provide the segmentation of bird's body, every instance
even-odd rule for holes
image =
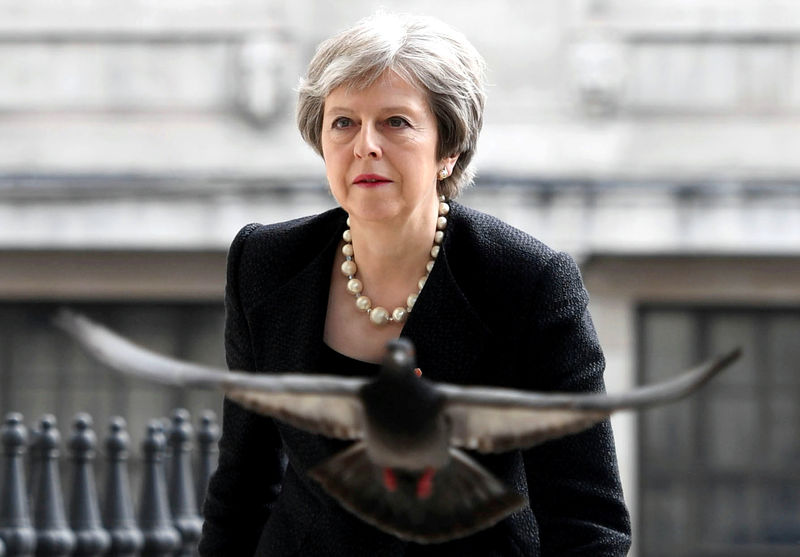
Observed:
[[[613,411],[638,409],[679,399],[694,391],[738,357],[738,350],[711,361],[668,382],[612,396],[601,393],[533,393],[507,389],[467,387],[431,382],[416,376],[413,345],[406,339],[390,340],[378,377],[362,378],[297,374],[252,374],[213,369],[168,358],[142,348],[85,318],[64,310],[55,321],[99,360],[124,373],[167,384],[222,389],[228,398],[253,411],[265,414],[312,433],[356,442],[307,471],[309,476],[321,484],[340,504],[370,524],[401,538],[422,543],[440,542],[467,535],[494,524],[525,505],[525,498],[502,484],[461,449],[490,453],[528,447],[585,429],[607,418]]]
[[[369,456],[378,465],[390,468],[399,468],[411,471],[423,470],[429,467],[439,468],[448,460],[449,434],[442,412],[446,398],[423,379],[414,375],[414,361],[408,357],[413,355],[413,350],[407,340],[399,339],[390,343],[379,376],[361,388],[359,394],[362,401],[366,418],[365,439]],[[399,362],[394,361],[395,356],[399,358]]]

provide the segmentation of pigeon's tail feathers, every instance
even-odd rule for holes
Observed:
[[[395,469],[396,486],[390,491],[385,484],[385,470],[373,463],[368,457],[365,443],[358,442],[346,450],[332,457],[309,471],[309,475],[317,481],[345,507],[363,520],[401,539],[418,543],[439,543],[469,535],[492,525],[525,506],[526,498],[509,490],[498,480],[467,455],[456,449],[450,449],[451,458],[446,466],[434,472],[430,491],[423,498],[419,493],[419,482],[426,471],[412,472]]]

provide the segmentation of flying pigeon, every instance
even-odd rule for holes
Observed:
[[[490,526],[527,504],[524,497],[510,490],[461,449],[492,453],[524,448],[586,429],[619,410],[633,410],[673,401],[688,395],[738,358],[739,349],[692,369],[674,379],[620,394],[586,393],[539,393],[489,387],[466,387],[429,381],[417,376],[413,344],[404,337],[388,342],[380,373],[371,379],[297,373],[245,373],[202,366],[166,357],[136,345],[86,317],[64,309],[57,314],[55,322],[101,362],[126,374],[174,386],[221,389],[229,399],[248,409],[265,414],[312,433],[355,442],[307,472],[344,507],[363,520],[402,539],[422,543],[436,543],[462,537]]]

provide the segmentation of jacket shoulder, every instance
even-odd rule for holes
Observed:
[[[323,213],[271,224],[252,223],[245,226],[235,236],[228,253],[228,276],[230,282],[233,271],[241,281],[247,281],[249,277],[258,277],[260,282],[266,280],[276,285],[306,266],[322,249],[329,244],[342,226],[346,217],[343,210],[336,208]]]
[[[533,278],[558,252],[531,235],[495,217],[474,209],[454,203],[451,209],[454,241],[453,246],[460,260],[470,259],[485,266],[490,266],[497,271],[510,273],[518,279]]]
[[[513,304],[519,304],[518,311],[525,307],[529,310],[543,309],[568,299],[582,303],[588,300],[578,266],[569,254],[555,250],[529,234],[504,222],[498,218],[454,203],[451,209],[452,241],[447,252],[448,263],[466,296],[478,305],[501,307],[513,312]]]

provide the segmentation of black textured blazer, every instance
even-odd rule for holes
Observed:
[[[486,556],[625,555],[630,543],[629,519],[620,487],[612,434],[607,421],[585,432],[522,451],[473,456],[508,485],[529,497],[529,506],[488,529],[461,540],[430,546],[405,543],[372,527],[347,512],[305,475],[305,471],[343,446],[342,442],[312,435],[245,410],[225,400],[218,470],[212,478],[204,508],[206,520],[199,550],[203,556],[398,556],[431,555]],[[511,387],[542,391],[602,391],[604,360],[586,307],[588,299],[577,267],[570,257],[489,216],[452,202],[448,226],[440,255],[401,333],[416,345],[418,363],[428,379],[453,383]],[[226,354],[230,368],[251,371],[315,371],[321,351],[331,271],[347,215],[339,208],[319,215],[268,226],[248,225],[238,234],[229,251],[226,296]]]

